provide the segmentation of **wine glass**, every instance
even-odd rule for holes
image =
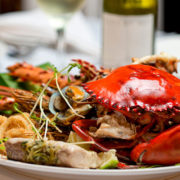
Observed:
[[[55,48],[62,51],[64,50],[64,30],[67,23],[76,11],[80,9],[82,7],[83,3],[86,0],[37,0],[38,3],[40,8],[45,12],[50,22],[57,33],[57,40],[55,44]]]

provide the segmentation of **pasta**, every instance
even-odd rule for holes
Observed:
[[[31,125],[25,117],[25,116],[29,117],[29,115],[28,113],[24,113],[24,116],[23,114],[19,114],[13,115],[8,118],[7,118],[4,116],[0,116],[0,139],[2,139],[6,137],[9,138],[19,137],[28,138],[32,138],[34,135],[34,131],[32,129]]]

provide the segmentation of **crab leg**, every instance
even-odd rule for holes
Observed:
[[[81,65],[81,72],[80,70],[81,76],[85,77],[89,80],[94,80],[101,79],[103,77],[108,75],[113,70],[109,69],[105,69],[102,67],[99,69],[98,69],[92,64],[84,60],[78,59],[75,59],[71,60]]]
[[[142,143],[138,145],[132,150],[131,155],[131,159],[136,162],[144,163],[149,164],[171,165],[172,165],[180,162],[180,145],[179,141],[180,137],[180,125],[178,125],[165,131],[147,143]]]
[[[85,119],[87,120],[78,120],[74,122],[73,121],[72,127],[73,129],[83,140],[88,141],[93,141],[95,143],[94,146],[95,147],[100,150],[103,151],[107,151],[110,150],[106,148],[101,145],[97,142],[96,142],[94,138],[89,135],[87,131],[87,128],[91,126],[96,126],[97,121],[95,120],[91,120],[87,119],[89,120]]]
[[[118,143],[117,141],[111,141],[107,143],[104,143],[106,142],[99,139],[96,139],[90,136],[88,132],[88,128],[91,126],[97,127],[97,120],[88,119],[84,119],[82,120],[77,120],[73,122],[72,127],[72,128],[83,140],[88,141],[92,141],[95,143],[91,146],[96,149],[94,150],[99,150],[105,152],[110,150],[111,149],[127,148],[131,147],[135,145],[136,141],[126,143],[125,141],[122,145],[122,143]],[[117,151],[117,153],[116,153],[119,159],[126,161],[129,161],[129,158],[123,155]]]

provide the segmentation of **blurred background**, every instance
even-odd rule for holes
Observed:
[[[160,0],[158,1],[159,5],[158,10],[159,8],[158,15],[158,29],[167,32],[175,32],[180,33],[180,24],[175,22],[175,20],[178,16],[178,8],[180,4],[179,0],[173,0],[173,4],[170,0]],[[34,9],[38,7],[36,0],[0,0],[0,12],[1,14],[15,11],[23,11],[30,10]],[[82,10],[85,16],[86,15],[88,17],[101,18],[102,8],[103,0],[86,0]],[[173,20],[174,18],[174,22]]]
[[[95,64],[99,65],[102,55],[102,8],[103,0],[85,0],[85,1],[81,9],[72,16],[65,27],[65,33],[58,31],[60,40],[60,50],[56,52],[55,45],[57,48],[57,35],[53,26],[49,23],[48,18],[38,7],[36,0],[0,0],[0,71],[5,71],[6,66],[7,66],[18,61],[26,61],[35,65],[47,61],[51,62],[58,66],[62,66],[74,58],[83,58]],[[179,15],[178,10],[180,4],[180,0],[158,0],[158,9],[157,28],[155,42],[155,53],[159,53],[163,51],[175,56],[180,56],[179,46],[180,48],[180,23],[178,20]],[[63,40],[63,52],[61,45]]]

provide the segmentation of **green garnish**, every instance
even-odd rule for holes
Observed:
[[[16,78],[15,78],[9,74],[7,73],[0,73],[0,85],[13,88],[18,89],[22,89],[32,91],[38,92],[40,90],[41,86],[36,84],[34,84],[31,82],[20,82],[16,81]],[[48,62],[43,64],[42,64],[36,67],[39,67],[45,70],[51,69],[52,65]]]
[[[0,150],[5,150],[5,146],[0,146]]]
[[[58,76],[56,73],[56,85],[59,92],[62,97],[65,101],[66,103],[75,115],[79,116],[79,117],[83,118],[85,117],[81,115],[76,112],[71,105],[67,99],[64,95],[63,92],[62,92],[60,87],[58,83]]]
[[[81,115],[76,112],[71,105],[62,92],[60,87],[58,83],[58,75],[62,73],[63,71],[67,70],[67,73],[66,74],[70,80],[70,72],[73,68],[78,67],[76,68],[81,68],[81,65],[77,63],[72,63],[70,64],[57,73],[57,69],[54,70],[56,70],[55,75],[56,85],[59,92],[62,97],[65,101],[66,103],[75,115],[79,116],[79,117],[83,118],[85,117]]]
[[[30,118],[35,120],[40,123],[42,122],[40,121],[44,121],[46,120],[41,117],[39,117],[34,113],[33,113]]]
[[[6,138],[0,139],[0,144],[1,144],[7,141],[9,138],[5,137]]]
[[[163,167],[160,165],[152,165],[150,166],[141,166],[138,168],[143,169],[150,168]]]
[[[76,67],[79,69],[81,69],[82,66],[80,64],[76,63],[73,63],[69,64],[69,69],[67,70],[68,82],[71,82],[70,75],[71,70]]]
[[[11,110],[2,110],[4,111],[0,111],[0,113],[7,115],[8,115],[8,116],[13,114],[13,111]]]
[[[175,166],[180,166],[180,163],[176,163],[178,164],[175,164]]]
[[[40,119],[37,115],[36,117],[36,113],[35,115],[34,113],[29,117],[37,121],[40,121]]]
[[[101,159],[102,163],[101,161],[100,169],[109,169],[116,168],[118,163],[119,162],[117,157],[116,155],[116,151],[113,149],[112,149],[107,152],[102,152],[97,155],[101,158]]]
[[[22,89],[22,84],[19,82],[15,81],[15,78],[14,78],[10,75],[7,73],[0,73],[0,85],[13,88],[18,89]]]
[[[37,99],[35,104],[30,113],[30,118],[34,112],[34,111],[36,108],[40,100],[40,99],[43,95],[45,91],[48,87],[51,82],[54,78],[54,75],[46,84],[42,90],[38,98]]]
[[[49,146],[45,141],[29,141],[31,142],[26,142],[22,144],[22,146],[27,154],[25,157],[26,157],[26,161],[28,162],[44,164],[55,164],[57,160],[56,155],[57,152],[60,147],[53,146]]]
[[[77,114],[68,101],[63,95],[63,94],[58,83],[58,76],[67,69],[67,73],[66,74],[70,81],[70,75],[69,75],[71,70],[76,67],[81,68],[81,65],[80,65],[76,63],[72,63],[67,66],[60,71],[57,70],[57,68],[49,63],[46,63],[41,65],[38,67],[45,69],[51,69],[54,71],[54,75],[46,84],[43,89],[40,89],[38,85],[36,88],[35,88],[34,84],[29,83],[31,82],[26,82],[26,84],[24,84],[24,88],[25,87],[31,88],[31,90],[39,91],[39,89],[41,90],[36,102],[35,103],[30,113],[30,117],[39,121],[45,120],[46,124],[45,132],[45,136],[44,137],[46,138],[48,123],[50,123],[54,128],[60,132],[63,132],[55,125],[57,124],[53,121],[52,123],[51,121],[46,115],[42,106],[43,97],[46,89],[47,89],[52,80],[56,79],[56,84],[59,92],[65,100],[66,102],[72,110],[77,116],[84,117],[78,114]],[[31,125],[33,130],[40,139],[42,139],[42,138],[39,132],[29,118],[20,110],[19,111],[18,105],[16,102],[14,105],[15,112],[16,111],[20,113],[29,121]],[[35,116],[34,112],[38,104],[39,104],[41,112],[41,115],[39,119],[37,116]],[[6,74],[3,76],[7,77],[12,80],[10,81],[16,82],[14,86],[14,88],[21,88],[16,86],[18,82],[14,81],[14,78]],[[12,85],[8,85],[8,87],[12,87]],[[42,129],[43,125],[42,127],[39,129]],[[57,115],[54,116],[57,117]],[[8,80],[7,82],[9,82]],[[35,89],[33,89],[34,87]]]
[[[56,123],[52,123],[49,119],[44,112],[44,110],[42,106],[43,96],[50,83],[52,82],[52,80],[56,79],[56,84],[59,92],[62,96],[66,102],[75,114],[81,117],[84,117],[76,113],[68,101],[64,96],[62,92],[58,83],[58,75],[65,71],[66,69],[68,74],[69,74],[71,70],[75,67],[80,67],[78,68],[82,67],[80,65],[76,63],[71,63],[73,64],[70,64],[64,68],[60,71],[58,71],[56,67],[52,65],[50,65],[50,67],[54,72],[54,76],[50,79],[49,80],[44,87],[40,93],[40,95],[39,95],[35,104],[30,113],[30,117],[31,117],[35,110],[39,102],[40,106],[41,113],[41,117],[40,120],[43,116],[46,120],[45,137],[46,137],[47,130],[48,126],[47,127],[48,122],[53,126],[60,132],[62,131],[54,124]]]
[[[6,138],[0,139],[0,143],[1,147],[0,145],[0,150],[5,150],[5,146],[3,145],[1,145],[9,139],[10,138],[4,137]]]
[[[51,63],[48,62],[44,63],[40,65],[36,66],[39,67],[45,70],[51,69],[51,65],[52,67]]]
[[[39,92],[43,89],[42,88],[39,84],[36,84],[30,81],[25,81],[27,82],[22,82],[21,85],[23,89],[34,92],[37,93],[35,92]]]

